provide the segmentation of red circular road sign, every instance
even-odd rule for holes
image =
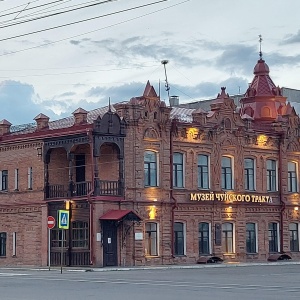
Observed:
[[[48,216],[47,221],[47,225],[48,229],[53,229],[55,226],[55,218],[51,216]]]

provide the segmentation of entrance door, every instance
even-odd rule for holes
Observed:
[[[117,227],[115,222],[113,221],[103,221],[102,227],[103,231],[103,266],[116,266],[118,265],[117,256]]]

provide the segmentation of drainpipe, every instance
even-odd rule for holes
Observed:
[[[280,185],[279,192],[280,203],[281,207],[280,212],[280,253],[284,253],[283,248],[283,227],[284,229],[283,222],[283,216],[286,206],[285,202],[283,200],[283,192],[282,173],[282,165],[283,167],[282,158],[282,149],[284,136],[284,132],[280,134],[279,145],[279,164],[280,168],[278,174],[279,178],[278,179]]]
[[[94,172],[94,145],[92,131],[88,129],[87,134],[89,136],[90,144],[90,154],[92,162],[91,164],[92,168],[92,173],[91,190],[87,195],[87,200],[89,204],[90,225],[89,235],[90,249],[90,264],[93,265],[94,258],[93,239],[93,230],[94,226],[93,213],[93,203],[91,199],[91,196],[94,192],[94,179],[95,181]]]
[[[176,126],[175,121],[172,121],[170,133],[170,196],[171,198],[174,202],[171,209],[171,253],[173,258],[175,257],[174,244],[174,228],[175,214],[175,210],[178,206],[177,204],[177,200],[174,196],[173,191],[173,134],[175,127]]]

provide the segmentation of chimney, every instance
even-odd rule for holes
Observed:
[[[171,108],[172,107],[179,106],[179,96],[170,96],[169,100]]]
[[[85,110],[81,108],[76,109],[73,113],[75,120],[75,124],[82,124],[87,123],[87,113],[89,113]]]
[[[2,135],[10,133],[10,128],[12,124],[8,121],[6,119],[2,119],[4,120],[0,121],[0,135]]]
[[[49,117],[41,113],[33,119],[36,121],[37,125],[36,131],[37,130],[48,129],[49,127]]]

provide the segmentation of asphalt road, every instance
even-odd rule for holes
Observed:
[[[248,266],[212,267],[192,269],[160,269],[94,272],[77,272],[65,271],[61,274],[59,270],[44,271],[38,270],[18,270],[0,269],[0,300],[54,300],[86,300],[103,299],[146,300],[150,299],[179,300],[203,300],[208,299],[227,300],[247,300],[260,299],[264,300],[291,299],[300,299],[300,265],[269,265],[267,266]]]

